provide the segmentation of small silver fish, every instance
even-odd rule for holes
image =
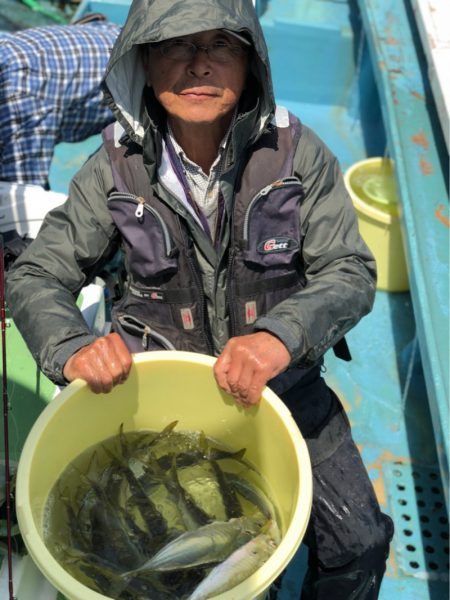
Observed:
[[[191,595],[188,600],[205,600],[209,598],[214,597],[234,587],[243,581],[251,575],[265,563],[275,550],[277,546],[271,536],[266,534],[260,534],[236,550],[224,561],[212,569],[206,577],[197,587]]]
[[[187,530],[196,530],[200,527],[212,522],[212,520],[206,512],[199,506],[195,502],[191,495],[180,483],[176,467],[175,456],[173,456],[173,462],[166,481],[166,486],[176,498],[178,506]]]
[[[185,532],[165,546],[150,559],[136,569],[123,574],[123,577],[151,570],[166,571],[191,567],[221,561],[228,557],[234,550],[248,541],[260,531],[262,525],[248,518],[242,517],[223,521],[216,521],[198,528],[197,530]]]
[[[272,520],[276,519],[276,511],[272,502],[260,487],[255,486],[247,480],[233,473],[227,473],[226,478],[236,491],[249,501],[256,506],[267,519]]]

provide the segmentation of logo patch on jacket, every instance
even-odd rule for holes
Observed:
[[[252,324],[256,321],[257,317],[257,313],[256,302],[254,301],[250,301],[245,304],[245,321],[247,325],[251,325]]]
[[[286,237],[277,237],[279,236],[270,238],[259,243],[257,247],[257,251],[261,254],[265,254],[276,253],[284,252],[298,247],[298,243],[294,239]]]
[[[183,326],[185,330],[190,330],[194,329],[194,322],[192,312],[190,308],[182,308],[180,310]]]

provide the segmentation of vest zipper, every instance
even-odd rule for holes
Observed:
[[[145,200],[143,197],[140,196],[136,198],[136,199],[138,203],[135,213],[136,218],[140,221],[142,220],[144,214],[144,210]]]
[[[172,250],[171,238],[166,224],[160,215],[155,209],[145,202],[144,198],[140,196],[135,196],[134,194],[123,192],[114,192],[109,195],[108,201],[113,200],[121,200],[126,202],[130,202],[137,205],[135,213],[135,216],[139,222],[142,222],[145,210],[149,211],[155,218],[158,222],[162,230],[163,234],[166,253],[166,257],[170,257]]]
[[[187,258],[191,268],[191,273],[192,273],[199,291],[199,297],[201,306],[200,311],[202,315],[203,320],[203,324],[201,328],[202,336],[211,356],[214,356],[214,346],[210,329],[209,320],[205,297],[201,280],[193,260],[189,254],[187,254]]]
[[[176,351],[175,347],[168,339],[146,325],[144,329],[142,340],[142,344],[145,349],[148,350],[148,337],[149,337],[155,340],[168,350]]]
[[[269,194],[273,189],[277,189],[294,185],[298,185],[302,186],[301,182],[298,178],[294,176],[290,176],[273,182],[265,187],[256,194],[252,199],[249,204],[247,208],[244,216],[243,231],[243,240],[246,244],[248,242],[249,228],[250,214],[253,208],[256,203],[260,198]]]
[[[195,265],[189,253],[187,253],[186,256],[190,266],[199,293],[199,297],[201,305],[200,311],[202,315],[203,321],[201,329],[205,344],[209,351],[210,355],[214,356],[214,346],[210,329],[205,297],[201,280]],[[160,181],[161,187],[165,190],[167,194],[177,199],[178,202],[184,207],[183,202],[169,189]],[[184,212],[191,217],[190,213],[185,208]],[[185,215],[178,215],[186,220],[187,220]],[[171,207],[172,210],[175,210]],[[195,220],[195,224],[197,224]]]
[[[126,332],[131,334],[142,335],[141,341],[143,349],[148,351],[148,338],[154,339],[157,342],[164,348],[167,350],[176,350],[175,346],[164,336],[153,329],[144,322],[131,315],[124,314],[118,316],[118,321]]]
[[[234,313],[231,308],[233,299],[232,290],[232,271],[234,259],[234,229],[231,225],[231,231],[229,253],[226,279],[227,283],[226,296],[226,301],[230,322],[230,337],[236,336],[236,321],[234,317]]]

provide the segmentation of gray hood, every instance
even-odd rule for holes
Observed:
[[[256,12],[251,0],[172,0],[133,0],[127,20],[113,48],[103,82],[103,90],[107,100],[115,116],[130,137],[141,145],[144,137],[143,110],[143,92],[145,85],[145,78],[138,46],[146,43],[157,42],[174,37],[223,28],[243,34],[253,42],[254,53],[251,63],[251,71],[259,82],[258,117],[255,121],[255,137],[261,132],[274,113],[275,107],[267,48]]]

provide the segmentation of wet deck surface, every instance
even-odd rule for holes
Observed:
[[[408,293],[393,294],[378,292],[373,312],[362,320],[347,337],[353,357],[352,363],[343,363],[330,354],[327,358],[328,371],[325,378],[338,395],[346,408],[355,438],[383,509],[394,520],[395,532],[386,574],[381,588],[380,599],[425,600],[445,600],[449,598],[448,583],[449,560],[448,517],[444,498],[424,380],[417,345],[410,297]],[[298,600],[299,579],[303,577],[306,558],[306,550],[302,548],[287,571],[279,597],[283,600]]]

